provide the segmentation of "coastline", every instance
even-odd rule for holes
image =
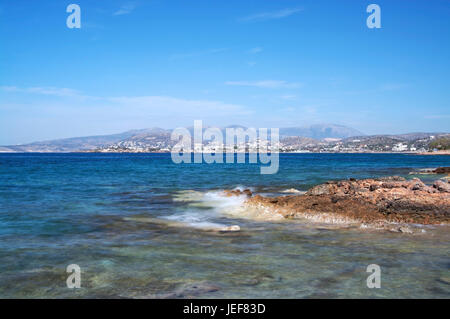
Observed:
[[[20,151],[0,151],[0,154],[79,154],[81,153],[86,154],[90,153],[97,154],[170,154],[170,151],[160,151],[144,152],[137,151],[133,152],[127,151],[122,152],[120,151],[106,151],[84,150],[80,150],[76,151],[32,151],[28,152]],[[392,154],[415,155],[450,155],[450,151],[426,152],[391,152],[386,151],[384,152],[277,152],[280,154]],[[232,152],[235,154],[254,154],[247,152]],[[190,152],[194,154],[197,153],[208,154],[212,154],[207,152]]]
[[[414,154],[416,155],[450,155],[450,150],[445,150],[443,151],[426,152],[418,153]]]
[[[246,196],[245,206],[266,212],[269,211],[273,215],[280,215],[286,219],[306,219],[314,222],[343,225],[354,225],[364,228],[380,229],[404,233],[411,233],[421,231],[420,225],[450,225],[450,181],[442,179],[436,180],[431,186],[423,183],[420,179],[416,178],[410,180],[397,176],[363,179],[358,180],[353,178],[347,180],[331,181],[311,187],[305,194],[287,195],[270,197],[253,194],[249,189],[225,191],[225,196]]]

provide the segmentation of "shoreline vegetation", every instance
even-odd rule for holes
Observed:
[[[0,154],[34,154],[32,153],[41,154],[59,154],[57,153],[66,154],[76,153],[113,154],[117,153],[126,154],[170,154],[170,151],[132,151],[128,150],[122,151],[118,151],[90,150],[68,151],[33,151],[29,152],[23,151],[1,151],[0,149]],[[354,152],[324,152],[278,152],[281,154],[393,154],[416,155],[450,155],[450,150],[445,150],[441,151],[419,152],[395,152],[384,151],[382,152],[370,151],[360,152],[362,151]],[[253,152],[233,152],[237,154],[243,153],[248,154]],[[192,154],[199,153],[212,153],[206,152],[191,152]]]
[[[450,155],[450,149],[445,151],[417,152],[396,152],[392,151],[392,152],[387,151],[379,152],[374,151],[356,152],[324,152],[326,151],[320,152],[278,152],[284,154],[394,154],[417,155]],[[158,154],[163,153],[172,153],[169,151],[154,151],[150,152],[142,151],[144,152],[137,151],[133,152],[129,151],[105,151],[94,150],[90,151],[80,151],[79,153],[127,153],[131,154],[138,153]],[[233,152],[236,154],[243,153],[248,154],[253,152]],[[208,152],[190,152],[194,154],[197,153],[210,153]],[[72,152],[77,154],[78,152]],[[22,152],[25,153],[27,152]]]

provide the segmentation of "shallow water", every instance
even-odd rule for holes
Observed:
[[[79,297],[142,298],[226,298],[230,297],[261,298],[338,298],[385,297],[450,298],[450,235],[447,227],[424,227],[425,232],[413,235],[312,223],[304,220],[288,221],[273,216],[269,222],[260,212],[242,208],[242,198],[226,198],[220,195],[221,189],[250,188],[259,193],[274,195],[292,188],[301,191],[329,179],[359,178],[394,175],[416,177],[408,173],[425,167],[450,166],[450,158],[445,156],[417,156],[398,154],[281,154],[279,174],[273,175],[259,175],[259,164],[172,164],[169,154],[0,154],[0,297],[64,298]],[[81,289],[66,288],[66,267],[70,264],[78,264],[82,271]],[[367,289],[368,264],[379,264],[382,270],[380,289]],[[216,230],[238,224],[242,231],[225,233]],[[428,182],[441,176],[419,175]]]

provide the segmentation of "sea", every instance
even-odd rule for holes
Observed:
[[[260,164],[241,163],[219,164],[175,164],[169,154],[27,153],[1,154],[0,159],[0,298],[450,298],[450,226],[423,226],[423,233],[408,234],[291,219],[287,220],[269,212],[245,209],[243,197],[224,197],[223,189],[247,189],[265,196],[300,194],[313,186],[329,180],[390,176],[417,177],[428,183],[444,176],[420,174],[421,169],[450,165],[450,156],[428,156],[401,154],[280,154],[278,174],[260,175]],[[368,265],[380,266],[380,288],[368,288]],[[80,268],[79,288],[69,288],[67,282],[72,274],[68,265],[76,265]],[[241,231],[225,232],[218,230],[235,225],[239,226]]]

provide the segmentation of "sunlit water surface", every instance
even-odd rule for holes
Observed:
[[[450,158],[445,156],[420,156],[396,154],[281,154],[279,172],[275,175],[260,175],[259,164],[173,164],[169,154],[0,154],[0,297],[61,298],[83,297],[136,298],[359,298],[385,297],[450,298],[450,235],[447,227],[424,227],[425,233],[412,235],[312,223],[301,220],[284,220],[242,208],[243,198],[224,198],[219,191],[224,189],[249,188],[258,193],[277,195],[288,189],[304,191],[314,185],[332,179],[358,178],[397,175],[422,178],[427,182],[443,176],[409,175],[411,171],[429,167],[450,166]],[[379,264],[382,270],[380,289],[369,289],[366,284],[368,264]],[[82,269],[80,289],[68,289],[66,267],[70,264],[78,264]],[[241,232],[221,233],[216,229],[239,224]]]

